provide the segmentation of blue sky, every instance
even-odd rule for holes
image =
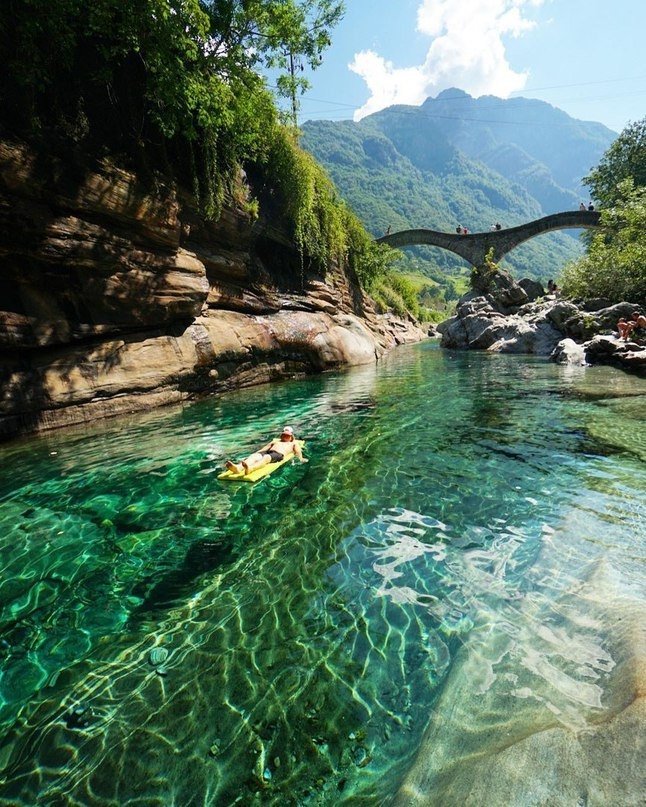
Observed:
[[[456,86],[474,95],[521,96],[541,99],[580,119],[599,121],[618,133],[630,121],[641,120],[646,114],[646,61],[643,50],[646,27],[646,3],[639,0],[425,0],[346,0],[346,16],[332,33],[333,44],[325,54],[322,66],[316,72],[305,72],[313,86],[300,100],[299,120],[358,118],[394,103],[418,104],[449,86]]]

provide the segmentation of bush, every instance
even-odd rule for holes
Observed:
[[[561,278],[563,293],[568,296],[585,298],[600,297],[606,298],[612,302],[628,301],[646,306],[646,187],[634,188],[632,180],[628,179],[620,183],[619,197],[615,206],[601,212],[602,229],[593,235],[586,255],[581,259],[566,266]]]

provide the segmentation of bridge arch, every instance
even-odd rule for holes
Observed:
[[[447,233],[426,229],[412,229],[395,232],[376,239],[376,243],[384,243],[396,248],[423,244],[443,248],[458,255],[477,268],[483,267],[486,253],[493,248],[493,259],[497,262],[522,243],[543,233],[562,229],[583,228],[595,228],[600,226],[600,212],[587,211],[569,211],[552,214],[525,224],[510,228],[482,233],[472,233],[465,235]]]

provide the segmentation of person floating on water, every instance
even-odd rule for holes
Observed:
[[[271,441],[237,464],[228,459],[225,464],[226,469],[236,474],[246,474],[271,463],[280,462],[293,453],[303,463],[309,461],[303,457],[300,445],[295,440],[293,428],[289,426],[285,426],[282,431],[280,437]]]

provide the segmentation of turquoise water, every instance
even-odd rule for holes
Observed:
[[[185,406],[25,440],[0,448],[0,804],[388,804],[419,761],[430,719],[445,707],[463,671],[477,657],[477,672],[461,695],[465,723],[444,734],[435,755],[449,766],[491,727],[492,711],[478,708],[485,692],[519,714],[509,733],[526,734],[548,721],[573,732],[596,720],[613,698],[612,669],[633,651],[606,604],[621,600],[623,621],[643,607],[646,473],[646,382],[609,368],[565,369],[537,359],[442,351],[431,343],[395,350],[381,365],[247,390]],[[257,485],[218,482],[223,459],[250,451],[287,422],[305,439],[309,464],[290,464]],[[604,613],[592,619],[590,599],[576,593],[590,580],[603,593]]]

